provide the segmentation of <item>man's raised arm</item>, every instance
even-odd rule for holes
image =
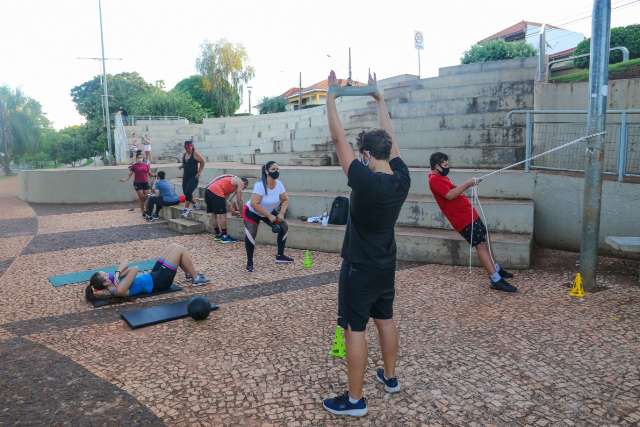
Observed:
[[[390,136],[392,143],[390,154],[390,160],[400,156],[400,152],[395,133],[387,107],[382,93],[378,91],[371,96],[375,99],[377,105],[379,125],[381,129],[385,130]],[[377,85],[377,78],[374,73],[373,78],[369,72],[368,83],[370,86]]]
[[[347,174],[350,166],[355,157],[352,147],[348,143],[346,139],[346,135],[339,118],[336,105],[336,96],[330,90],[327,95],[327,99],[326,104],[328,121],[331,140],[334,143],[337,155],[344,172]],[[339,85],[334,71],[332,69],[328,78],[329,87]]]

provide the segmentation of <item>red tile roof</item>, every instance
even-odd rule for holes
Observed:
[[[302,88],[302,94],[309,92],[316,91],[324,91],[328,90],[328,80],[326,79],[310,86]],[[282,94],[280,96],[286,99],[292,96],[299,94],[299,87],[292,87],[286,91]],[[347,82],[347,79],[338,79],[339,86],[346,86]],[[361,82],[356,81],[352,81],[352,86],[365,86],[365,84]]]
[[[507,38],[509,36],[521,33],[525,33],[528,25],[536,26],[540,27],[544,24],[535,22],[522,20],[524,21],[519,22],[488,37],[484,39],[482,39],[479,43],[491,40]],[[546,24],[548,28],[554,28],[558,29],[560,28],[550,25]]]

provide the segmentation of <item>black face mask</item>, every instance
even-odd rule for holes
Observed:
[[[443,176],[447,176],[449,173],[450,169],[449,167],[445,168],[441,166],[440,168],[441,168],[440,174]]]
[[[278,178],[280,175],[279,171],[275,171],[273,172],[269,172],[269,176],[273,179],[278,179]]]

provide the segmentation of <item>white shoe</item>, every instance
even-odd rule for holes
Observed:
[[[186,208],[182,210],[181,217],[187,219],[189,216],[191,212],[191,210],[187,208]]]

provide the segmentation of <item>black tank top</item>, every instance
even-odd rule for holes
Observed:
[[[193,151],[190,158],[186,160],[186,154],[183,154],[183,167],[184,171],[183,176],[183,180],[188,180],[196,176],[198,167],[198,161],[194,157],[196,151]]]

